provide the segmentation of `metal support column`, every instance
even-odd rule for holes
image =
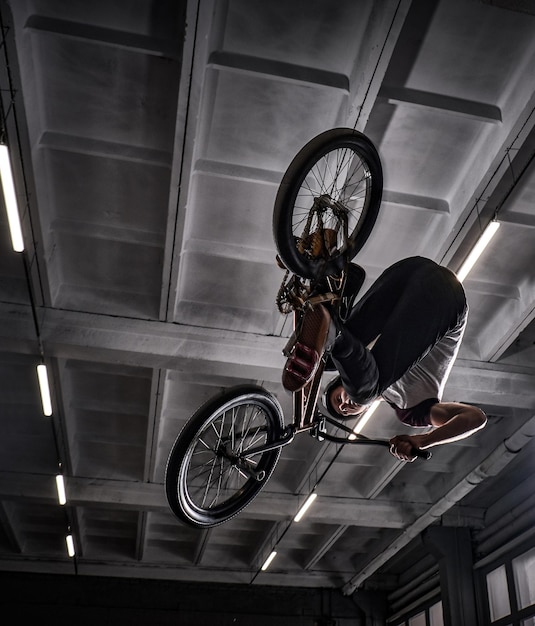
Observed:
[[[438,527],[434,526],[426,529],[422,534],[423,543],[437,560],[439,567],[441,591],[445,626],[474,626],[478,624],[477,617],[473,570],[473,558],[471,537],[469,528]]]

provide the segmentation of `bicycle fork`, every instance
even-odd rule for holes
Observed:
[[[318,420],[315,413],[321,381],[321,377],[325,363],[323,357],[313,378],[306,388],[293,394],[294,406],[294,421],[283,429],[280,435],[273,441],[251,448],[246,451],[232,457],[228,455],[229,460],[234,463],[238,470],[246,475],[260,481],[264,479],[265,475],[263,471],[258,472],[251,466],[250,457],[284,447],[292,442],[297,433],[309,431],[314,436],[321,440],[321,427],[323,420]]]

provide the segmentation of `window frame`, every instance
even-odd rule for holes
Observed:
[[[417,615],[421,613],[425,613],[425,618],[426,626],[430,626],[430,608],[440,602],[443,610],[442,595],[439,593],[432,598],[425,601],[416,608],[412,609],[399,618],[395,622],[391,622],[392,626],[409,626],[409,620]]]
[[[475,581],[478,610],[482,619],[482,623],[492,626],[521,626],[523,621],[531,617],[535,617],[535,602],[524,609],[519,609],[512,562],[516,558],[526,553],[535,548],[535,543],[532,539],[530,542],[526,542],[502,554],[483,566],[479,568],[475,562]],[[495,621],[491,621],[489,600],[487,584],[487,574],[503,565],[505,568],[509,601],[511,610],[510,614]]]

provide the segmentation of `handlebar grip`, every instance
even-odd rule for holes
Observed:
[[[428,460],[432,457],[432,453],[428,450],[419,449],[417,448],[413,448],[412,452],[418,457],[424,460]]]

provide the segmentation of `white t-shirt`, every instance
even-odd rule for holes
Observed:
[[[411,408],[428,399],[435,398],[441,401],[444,388],[459,350],[467,323],[468,308],[458,324],[433,346],[429,352],[414,365],[399,379],[385,390],[382,394],[383,399],[401,409]]]

